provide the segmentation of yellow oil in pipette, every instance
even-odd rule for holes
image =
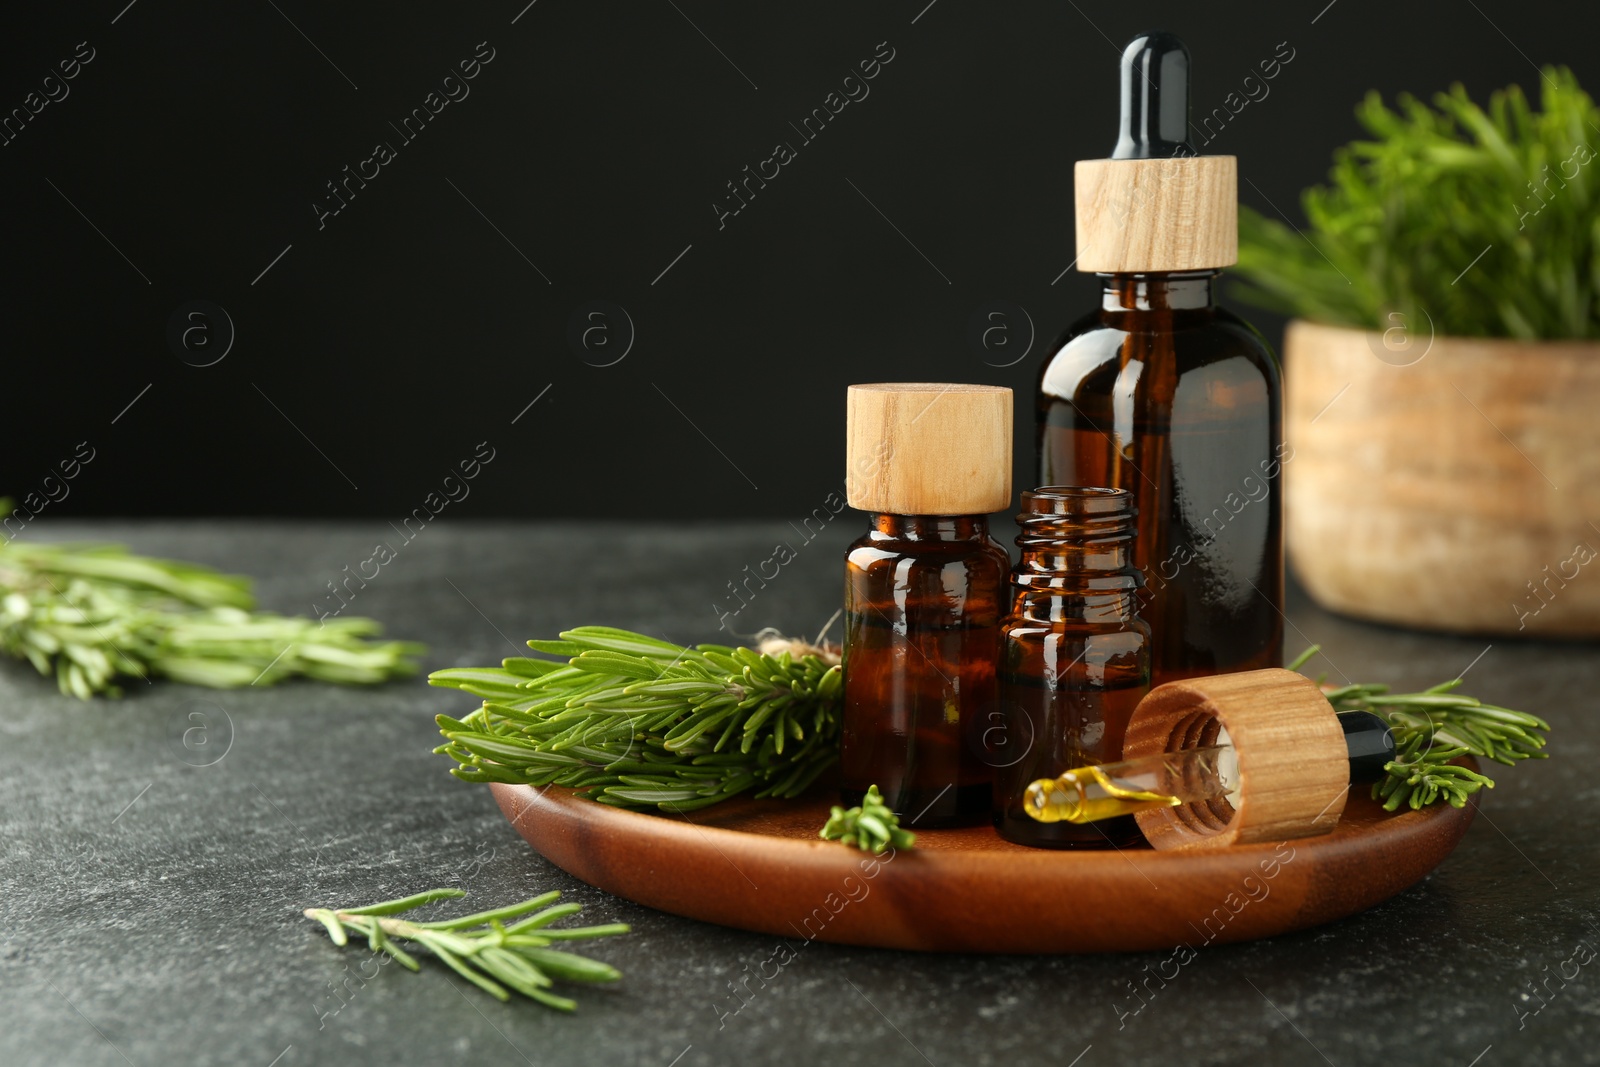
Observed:
[[[1054,779],[1040,779],[1030,784],[1024,795],[1024,810],[1031,818],[1046,823],[1062,822],[1084,823],[1226,795],[1237,788],[1237,763],[1232,745],[1215,745],[1071,770]]]

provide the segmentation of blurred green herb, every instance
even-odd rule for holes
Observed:
[[[1429,320],[1440,334],[1530,339],[1600,337],[1600,167],[1594,165],[1600,140],[1600,111],[1565,67],[1542,71],[1542,111],[1534,112],[1518,86],[1494,93],[1486,110],[1471,101],[1460,84],[1434,97],[1434,108],[1403,94],[1392,111],[1374,91],[1356,109],[1358,120],[1374,137],[1336,150],[1328,184],[1307,189],[1301,201],[1308,223],[1304,233],[1241,207],[1238,272],[1248,283],[1239,294],[1249,302],[1331,325],[1382,331],[1400,324],[1420,334]]]
[[[913,847],[916,835],[900,828],[898,816],[888,808],[875,783],[866,792],[861,805],[847,809],[840,806],[832,806],[830,817],[819,833],[824,840],[836,840],[857,848],[879,854],[892,846],[896,850]]]
[[[1508,765],[1530,758],[1546,758],[1548,723],[1533,715],[1485,703],[1455,691],[1462,683],[1460,677],[1413,694],[1389,694],[1387,685],[1354,684],[1323,691],[1336,712],[1359,710],[1373,712],[1389,724],[1396,746],[1396,759],[1386,765],[1387,775],[1372,785],[1372,797],[1384,800],[1384,810],[1394,811],[1404,804],[1414,809],[1443,800],[1458,808],[1464,806],[1468,796],[1495,783],[1488,776],[1451,762],[1468,755]],[[1321,649],[1312,645],[1288,667],[1298,669]]]
[[[465,781],[569,785],[602,804],[683,812],[711,805],[750,789],[758,797],[796,797],[837,760],[842,678],[835,650],[775,637],[762,640],[760,650],[706,644],[688,648],[625,630],[590,626],[562,632],[559,640],[532,640],[529,647],[560,659],[507,658],[500,668],[456,668],[431,673],[430,684],[456,688],[483,698],[483,706],[462,719],[437,716],[445,743],[434,750],[458,761],[452,773]]]
[[[408,642],[367,640],[382,630],[373,620],[354,617],[317,621],[254,611],[249,580],[191,564],[133,555],[118,545],[24,544],[14,540],[0,545],[0,652],[28,660],[42,674],[55,677],[62,692],[87,699],[97,694],[120,695],[119,679],[160,676],[185,683],[220,688],[272,683],[297,675],[334,683],[373,684],[415,672],[410,656],[421,653],[422,646]],[[0,515],[10,509],[0,499]]]
[[[627,933],[630,927],[619,923],[573,928],[551,928],[549,924],[581,910],[581,904],[546,906],[561,896],[556,890],[511,906],[444,921],[418,923],[391,917],[438,900],[463,897],[459,889],[434,889],[404,898],[353,909],[307,908],[304,915],[323,924],[335,945],[346,946],[349,932],[364,938],[372,952],[384,952],[412,971],[419,971],[419,962],[395,942],[400,939],[426,949],[449,967],[503,1002],[509,999],[511,989],[558,1010],[572,1011],[576,1001],[548,992],[554,978],[585,983],[610,982],[621,978],[620,972],[608,964],[549,947],[563,941],[585,940]],[[535,914],[507,924],[531,911]]]

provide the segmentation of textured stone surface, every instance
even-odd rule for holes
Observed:
[[[1169,954],[1066,958],[940,957],[812,944],[741,1007],[728,986],[774,954],[774,940],[650,912],[577,883],[527,850],[482,790],[453,780],[433,747],[433,714],[471,707],[470,698],[412,681],[364,691],[303,684],[227,693],[136,682],[124,700],[77,703],[20,664],[0,668],[0,1064],[644,1064],[1080,1064],[1472,1064],[1590,1062],[1600,1017],[1594,962],[1572,971],[1600,945],[1596,922],[1600,786],[1583,770],[1597,758],[1596,646],[1495,642],[1426,636],[1345,621],[1298,600],[1291,604],[1290,648],[1323,642],[1333,676],[1419,687],[1470,669],[1468,691],[1552,719],[1558,758],[1506,772],[1459,851],[1421,885],[1365,915],[1270,942],[1207,948],[1143,1001],[1129,991]],[[405,547],[350,607],[430,645],[426,667],[491,662],[516,651],[514,642],[582,622],[607,622],[690,641],[713,639],[724,586],[788,539],[800,553],[732,625],[816,631],[835,608],[849,512],[810,545],[783,523],[629,528],[596,524],[438,526]],[[470,905],[491,906],[555,887],[586,905],[589,920],[632,922],[635,933],[593,949],[626,973],[616,988],[581,990],[575,1017],[489,999],[433,964],[414,976],[390,965],[363,982],[364,950],[337,950],[299,912],[305,905],[366,903],[440,884],[466,888]],[[306,613],[330,580],[392,534],[383,523],[57,524],[29,536],[106,538],[259,576],[265,606]],[[183,732],[208,723],[205,749]]]

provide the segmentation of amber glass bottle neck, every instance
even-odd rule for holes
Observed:
[[[1016,542],[1023,551],[1013,579],[1018,586],[1043,586],[1069,592],[1083,592],[1127,586],[1132,589],[1127,577],[1133,573],[1131,554],[1134,533],[1131,515],[1119,523],[1100,522],[1093,525],[1050,517],[1025,515],[1020,518],[1023,529]],[[1111,579],[1104,583],[1095,579]]]
[[[1023,548],[1018,573],[1019,582],[1024,585],[1029,577],[1058,578],[1069,584],[1075,575],[1087,579],[1097,575],[1120,572],[1129,569],[1132,535],[1086,540],[1056,531],[1035,530],[1018,538],[1017,543]]]
[[[902,540],[919,541],[965,541],[987,539],[989,532],[988,517],[984,515],[946,516],[918,516],[877,513],[873,515],[873,530],[877,534]]]
[[[1131,620],[1136,610],[1136,595],[1143,582],[1131,559],[1136,511],[1126,490],[1051,487],[1023,494],[1017,542],[1023,554],[1012,575],[1016,613],[1032,618],[1054,620],[1076,618],[1099,623]]]
[[[1115,274],[1100,274],[1102,285],[1102,309],[1109,312],[1132,311],[1194,310],[1215,308],[1214,283],[1218,271],[1208,270],[1182,273]]]

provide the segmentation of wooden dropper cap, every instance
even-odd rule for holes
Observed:
[[[1278,841],[1327,833],[1337,824],[1344,808],[1350,782],[1350,758],[1340,720],[1318,686],[1305,676],[1278,667],[1167,683],[1151,691],[1133,710],[1121,756],[1128,759],[1217,744],[1225,729],[1238,763],[1238,788],[1233,800],[1221,798],[1135,813],[1135,817],[1148,842],[1158,850],[1184,850]]]
[[[1081,272],[1110,273],[1176,272],[1220,268],[1237,262],[1237,164],[1234,156],[1199,156],[1189,142],[1189,53],[1181,41],[1171,34],[1156,32],[1136,36],[1124,50],[1121,67],[1121,135],[1111,158],[1077,161],[1074,174],[1077,253],[1076,269]]]
[[[977,385],[926,383],[882,383],[849,386],[847,405],[847,500],[852,507],[871,512],[907,515],[985,515],[1010,507],[1011,500],[1012,428],[1012,392],[1009,388]]]

